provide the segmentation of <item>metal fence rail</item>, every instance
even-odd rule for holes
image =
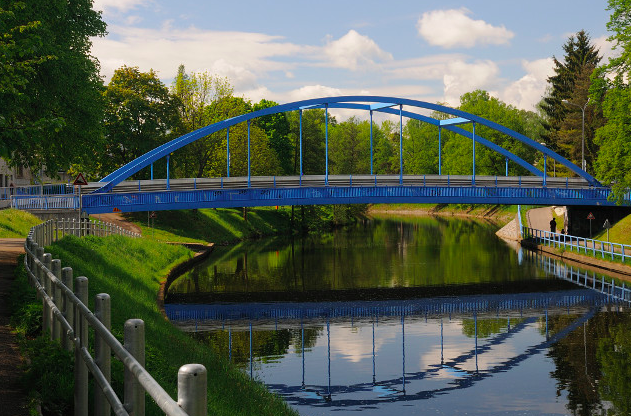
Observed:
[[[183,365],[178,371],[178,399],[176,403],[144,368],[145,360],[145,345],[144,322],[138,318],[125,321],[123,345],[110,331],[111,323],[111,300],[109,295],[104,293],[96,295],[94,313],[88,307],[88,278],[81,276],[73,280],[73,270],[69,267],[61,268],[61,261],[44,252],[44,247],[67,234],[78,235],[111,235],[116,234],[139,238],[139,235],[122,229],[112,224],[92,221],[50,220],[32,228],[25,242],[26,255],[24,261],[30,283],[35,287],[43,305],[43,331],[69,351],[74,350],[74,377],[75,381],[74,404],[74,416],[88,416],[88,377],[91,372],[95,382],[93,412],[97,416],[108,416],[113,411],[118,416],[145,416],[145,391],[168,416],[201,416],[207,413],[207,376],[205,367],[200,364]],[[125,366],[123,399],[119,398],[111,386],[111,357],[113,353]],[[93,357],[88,342],[90,329],[94,334]]]
[[[611,300],[631,302],[631,288],[627,287],[625,282],[618,286],[612,277],[610,281],[602,275],[600,277],[594,272],[589,272],[570,265],[566,265],[549,257],[530,252],[526,252],[533,256],[539,266],[543,268],[546,272],[553,274],[559,278],[569,281],[583,287],[588,288],[605,295]]]
[[[557,248],[569,249],[577,251],[579,253],[590,254],[596,258],[598,254],[603,259],[609,259],[613,260],[618,259],[624,262],[630,259],[631,249],[631,245],[620,244],[564,234],[557,233],[526,227],[522,227],[522,235],[524,239],[532,239],[538,243]]]
[[[12,196],[10,199],[12,208],[23,210],[47,210],[51,209],[66,210],[72,210],[79,209],[80,206],[79,197],[72,195],[65,195],[63,196]]]
[[[6,200],[11,199],[12,196],[32,196],[55,195],[74,194],[74,187],[69,184],[49,184],[47,185],[14,186],[10,187],[0,187],[0,200]]]

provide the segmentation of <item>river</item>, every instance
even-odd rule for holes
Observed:
[[[271,238],[215,249],[210,259],[174,282],[169,291],[166,308],[171,320],[284,398],[303,415],[355,414],[358,410],[367,415],[417,414],[552,415],[605,413],[628,414],[631,410],[631,335],[628,331],[631,320],[627,305],[561,278],[581,271],[521,249],[494,236],[498,225],[480,220],[422,217],[371,219],[328,234],[295,238]]]

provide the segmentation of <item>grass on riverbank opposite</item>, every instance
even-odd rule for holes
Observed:
[[[157,307],[156,298],[160,281],[173,266],[191,257],[193,253],[180,246],[175,246],[145,239],[132,239],[116,236],[102,238],[90,237],[79,238],[68,236],[47,248],[54,258],[60,258],[64,267],[71,264],[75,276],[87,276],[89,280],[89,297],[91,310],[96,293],[109,293],[112,300],[112,331],[121,341],[125,319],[139,318],[144,320],[146,335],[146,368],[174,399],[177,393],[177,372],[180,366],[189,363],[200,363],[206,366],[208,373],[209,415],[295,415],[282,400],[268,392],[262,384],[250,380],[248,376],[209,349],[175,327],[163,318]],[[113,382],[115,389],[121,391],[122,365],[117,360],[113,360]],[[147,400],[147,415],[163,414],[151,400]]]
[[[476,217],[492,218],[501,223],[506,223],[514,219],[517,212],[517,205],[463,204],[376,204],[370,206],[368,212],[390,213],[394,214],[433,215],[451,215],[456,216],[460,215]]]
[[[631,214],[616,223],[609,230],[609,241],[612,242],[622,244],[631,245]],[[593,238],[602,241],[607,241],[607,230],[604,230]]]
[[[0,238],[15,238],[26,237],[31,228],[32,227],[42,222],[39,218],[27,212],[14,209],[4,209],[0,211]]]
[[[247,221],[244,217],[242,208],[235,209],[231,208],[205,209],[174,211],[157,211],[154,219],[147,218],[147,213],[140,213],[129,214],[125,217],[134,222],[142,229],[142,233],[146,238],[161,241],[182,242],[180,241],[211,242],[218,244],[225,244],[266,235],[290,233],[291,227],[290,223],[291,207],[260,207],[247,209]]]

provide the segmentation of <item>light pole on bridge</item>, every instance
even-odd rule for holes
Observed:
[[[591,97],[590,96],[583,106],[570,102],[566,99],[563,99],[562,102],[564,104],[573,106],[579,108],[582,112],[582,144],[581,142],[582,158],[581,168],[586,172],[586,167],[584,151],[585,143],[585,110],[590,101]]]

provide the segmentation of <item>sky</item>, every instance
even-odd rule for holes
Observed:
[[[362,0],[321,0],[317,2],[300,0],[237,1],[191,0],[94,0],[94,8],[102,11],[109,30],[106,37],[93,39],[92,53],[100,62],[102,75],[107,83],[115,70],[123,65],[136,66],[142,71],[155,70],[162,81],[170,86],[181,63],[188,72],[207,72],[229,79],[237,94],[258,103],[262,98],[284,103],[310,98],[343,95],[375,95],[408,98],[457,106],[461,94],[482,88],[506,103],[532,111],[545,93],[547,77],[553,75],[553,56],[563,59],[563,46],[571,36],[584,28],[605,59],[614,55],[606,28],[609,17],[606,0],[402,0],[384,1]]]

